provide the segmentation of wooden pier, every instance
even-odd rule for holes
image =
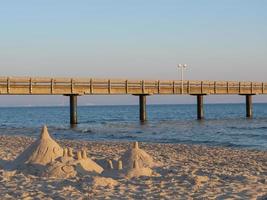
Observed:
[[[35,77],[0,77],[0,95],[62,95],[69,96],[70,100],[70,124],[78,124],[77,115],[77,97],[84,95],[132,95],[139,96],[140,114],[140,120],[143,121],[147,120],[146,109],[146,97],[150,95],[193,95],[197,97],[197,119],[204,119],[204,110],[203,108],[205,95],[244,95],[246,99],[246,115],[248,118],[252,117],[252,96],[267,94],[267,82],[250,82],[228,81],[195,81],[163,80],[137,80],[115,79],[104,79],[82,78],[57,78]]]

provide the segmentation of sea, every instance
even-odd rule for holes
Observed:
[[[160,143],[195,144],[214,146],[240,148],[262,150],[267,150],[267,104],[257,103],[253,105],[253,119],[247,119],[246,116],[245,104],[205,104],[205,120],[196,120],[196,105],[148,105],[147,110],[148,120],[144,123],[139,122],[139,109],[138,105],[107,106],[78,106],[78,118],[79,124],[76,126],[70,126],[69,121],[69,107],[0,107],[0,134],[7,135],[20,135],[37,137],[40,133],[42,126],[47,125],[50,132],[54,138],[59,139],[102,141],[134,141]]]

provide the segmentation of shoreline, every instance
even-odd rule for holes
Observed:
[[[35,198],[51,199],[58,198],[71,198],[75,199],[88,198],[98,199],[107,198],[115,199],[142,198],[163,198],[167,199],[176,198],[202,198],[211,199],[215,198],[220,199],[231,198],[254,199],[259,199],[262,197],[267,197],[267,152],[256,150],[244,150],[220,147],[211,147],[200,145],[168,144],[146,143],[140,143],[140,147],[152,156],[154,160],[163,163],[162,167],[153,169],[161,176],[157,177],[144,177],[134,178],[129,180],[121,178],[116,180],[119,184],[116,186],[94,186],[90,185],[89,177],[79,177],[64,179],[62,180],[40,177],[24,174],[18,171],[8,171],[0,168],[0,199],[28,197],[28,199]],[[97,142],[91,141],[57,140],[61,146],[71,147],[75,150],[87,147],[89,156],[92,160],[97,161],[103,159],[116,159],[126,151],[130,144],[129,142]],[[26,146],[36,140],[32,137],[20,136],[6,136],[0,135],[0,160],[11,161],[20,153],[24,150]]]

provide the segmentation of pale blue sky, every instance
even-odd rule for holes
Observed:
[[[185,73],[185,79],[240,80],[248,80],[267,81],[267,0],[223,0],[219,1],[209,0],[187,0],[181,1],[161,0],[120,0],[70,1],[50,0],[36,1],[32,0],[14,1],[0,1],[0,67],[2,76],[12,76],[16,75],[31,76],[79,76],[107,78],[162,79],[178,79],[178,73],[176,67],[176,63],[189,63],[189,68]],[[21,97],[17,98],[5,97],[0,97],[0,105],[29,104],[68,104],[65,97]],[[136,103],[136,97],[86,97],[81,99],[81,104],[103,104]],[[195,102],[193,97],[152,97],[149,103],[176,103]],[[223,102],[225,97],[207,97],[208,102]],[[239,97],[227,97],[228,101],[237,102],[243,99]],[[255,99],[267,102],[267,97]]]

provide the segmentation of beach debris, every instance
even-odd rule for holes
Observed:
[[[12,162],[11,167],[15,168],[23,166],[25,164],[32,164],[39,165],[43,166],[53,161],[59,157],[63,156],[63,150],[57,142],[51,138],[49,134],[46,126],[43,126],[42,131],[39,138],[33,143],[29,146]]]

